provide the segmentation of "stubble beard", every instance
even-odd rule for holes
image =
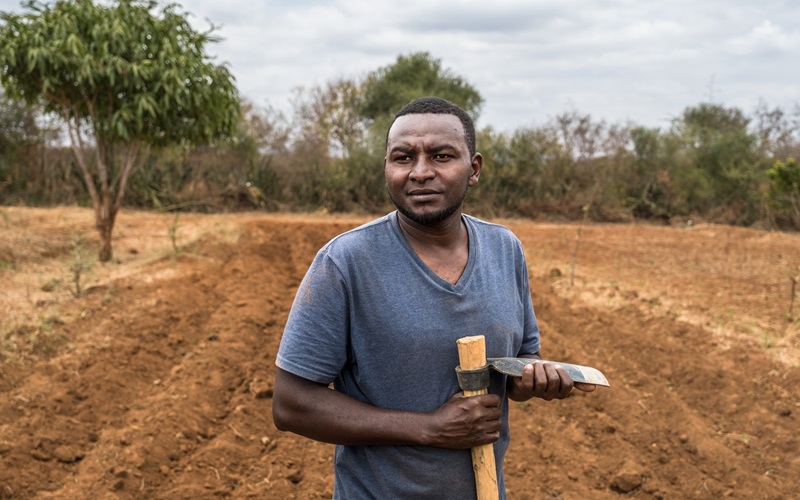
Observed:
[[[459,199],[454,203],[445,207],[439,211],[427,213],[416,213],[408,206],[395,199],[389,191],[389,197],[399,212],[411,221],[424,226],[429,226],[438,224],[448,219],[460,209],[466,197],[469,186],[467,185]]]

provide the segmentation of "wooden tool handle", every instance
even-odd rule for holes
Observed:
[[[478,500],[497,500],[499,497],[495,458],[492,443],[476,447],[471,449],[473,467],[475,476],[477,495]],[[461,370],[471,370],[481,368],[486,365],[485,339],[483,335],[477,336],[464,337],[457,340],[457,344],[459,355],[459,362]],[[464,396],[472,396],[488,393],[488,388],[472,391],[464,391]]]

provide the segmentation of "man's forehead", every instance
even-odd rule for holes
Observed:
[[[422,114],[409,114],[398,117],[391,126],[388,136],[389,141],[401,139],[402,136],[415,135],[426,135],[433,134],[452,135],[464,139],[464,127],[460,120],[456,115],[448,114],[420,113]]]

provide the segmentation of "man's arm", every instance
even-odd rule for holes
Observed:
[[[423,445],[456,449],[465,449],[496,441],[499,437],[501,412],[499,396],[490,394],[468,398],[458,394],[432,413],[424,413],[383,409],[364,403],[321,384],[299,377],[279,368],[276,375],[272,405],[274,423],[279,430],[293,432],[319,441],[344,445]]]
[[[597,387],[593,384],[575,383],[564,368],[553,362],[545,362],[543,363],[535,363],[525,366],[521,377],[509,377],[507,386],[509,399],[516,401],[525,401],[534,397],[541,398],[549,401],[553,399],[563,399],[567,397],[574,387],[585,392],[592,392]],[[542,360],[538,352],[534,354],[522,354],[517,357]]]

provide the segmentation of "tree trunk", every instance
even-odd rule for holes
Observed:
[[[113,256],[112,247],[112,233],[115,222],[116,212],[111,205],[111,198],[104,198],[100,205],[96,206],[96,225],[99,235],[99,249],[98,260],[101,262],[107,262],[111,260]]]
[[[100,237],[100,242],[98,260],[101,262],[107,262],[111,260],[113,256],[111,238],[112,240],[112,226],[110,224],[98,228]]]
[[[98,258],[100,262],[108,262],[113,258],[112,245],[112,234],[116,216],[121,207],[129,176],[133,171],[142,148],[138,140],[127,145],[127,152],[117,179],[109,180],[109,169],[114,163],[113,145],[108,144],[102,140],[96,139],[94,165],[97,175],[97,186],[95,182],[95,177],[90,170],[78,119],[74,123],[71,118],[73,114],[69,109],[64,108],[64,116],[67,123],[71,146],[83,176],[85,184],[93,202],[95,213],[96,227],[99,233],[100,244]]]

